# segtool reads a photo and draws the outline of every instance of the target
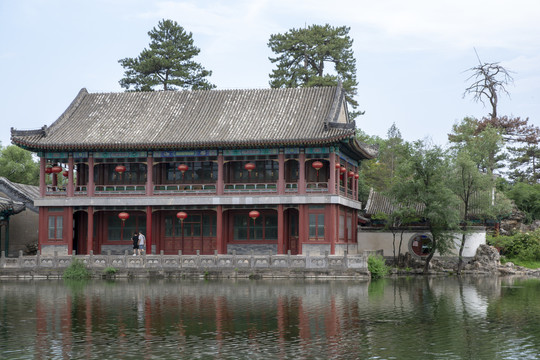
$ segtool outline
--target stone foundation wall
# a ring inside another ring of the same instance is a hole
[[[217,255],[151,255],[133,256],[131,252],[126,252],[122,255],[58,255],[50,255],[20,256],[16,258],[6,258],[3,253],[0,257],[0,277],[32,277],[50,273],[52,277],[61,277],[62,271],[66,268],[76,259],[82,262],[96,274],[104,274],[104,269],[112,267],[125,276],[148,276],[152,273],[168,274],[168,276],[200,275],[218,277],[244,276],[285,277],[317,277],[321,276],[332,277],[369,278],[366,255],[326,255],[315,256],[305,255],[245,255],[239,254]]]

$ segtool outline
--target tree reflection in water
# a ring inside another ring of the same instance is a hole
[[[450,277],[444,278],[421,277],[413,278],[384,279],[371,282],[341,281],[252,280],[190,281],[143,280],[129,281],[66,283],[59,281],[4,281],[0,283],[0,358],[72,359],[151,358],[236,358],[287,359],[298,358],[329,359],[384,358],[413,359],[474,359],[535,358],[540,351],[540,281],[483,277]]]

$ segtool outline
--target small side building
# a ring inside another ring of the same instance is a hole
[[[428,255],[431,242],[431,236],[427,226],[420,219],[420,221],[397,227],[393,231],[387,228],[383,220],[377,219],[376,215],[385,214],[387,215],[393,212],[394,206],[391,200],[387,197],[371,189],[363,216],[359,217],[359,232],[358,237],[362,239],[360,250],[382,250],[385,257],[393,257],[395,247],[395,256],[402,255],[408,253],[413,257],[420,259]],[[463,254],[464,258],[470,258],[474,257],[479,246],[486,243],[486,228],[483,226],[470,226],[470,232],[467,236]],[[461,242],[461,234],[456,234],[454,242],[455,245],[451,251],[450,256],[458,256]],[[441,256],[436,251],[435,256]],[[401,249],[399,246],[401,241]]]
[[[26,252],[36,248],[38,241],[38,230],[39,212],[38,208],[34,206],[34,199],[39,198],[39,187],[30,185],[15,183],[3,177],[0,177],[0,222],[1,226],[0,231],[0,250],[5,252],[6,256],[16,256],[21,251]]]

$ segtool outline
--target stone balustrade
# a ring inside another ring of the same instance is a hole
[[[233,254],[221,255],[216,254],[212,255],[164,255],[163,253],[155,255],[140,255],[134,256],[126,251],[123,255],[100,254],[80,255],[35,255],[29,256],[20,254],[15,258],[6,258],[3,251],[0,257],[0,271],[9,269],[25,271],[56,270],[57,272],[66,268],[76,259],[84,263],[86,267],[94,271],[102,271],[108,268],[114,268],[120,272],[125,272],[141,270],[152,270],[183,273],[184,272],[233,271],[243,273],[251,273],[255,271],[270,272],[287,272],[291,271],[321,273],[330,271],[334,274],[345,273],[359,274],[363,275],[367,274],[367,254],[351,255],[330,255],[326,254],[318,256],[308,255],[278,255],[274,254],[262,255],[258,254],[242,255]]]

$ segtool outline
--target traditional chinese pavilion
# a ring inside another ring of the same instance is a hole
[[[11,130],[12,143],[38,154],[40,161],[40,198],[34,202],[39,208],[39,246],[42,253],[107,253],[122,253],[131,248],[131,237],[134,230],[143,232],[153,253],[178,254],[250,253],[307,254],[355,252],[357,248],[357,213],[361,206],[357,198],[359,162],[374,156],[375,150],[356,141],[354,123],[349,119],[342,87],[280,89],[102,93],[89,93],[83,88],[67,109],[52,125],[29,131]]]

